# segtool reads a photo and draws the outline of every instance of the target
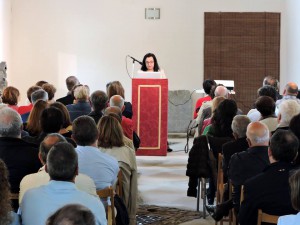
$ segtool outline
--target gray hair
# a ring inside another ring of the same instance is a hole
[[[41,143],[39,148],[39,152],[43,162],[45,163],[47,159],[47,156],[51,148],[57,143],[63,142],[67,142],[65,138],[61,134],[55,133],[50,133],[52,134],[48,134]],[[50,143],[47,142],[48,139],[52,137],[57,139],[55,140]]]
[[[282,126],[289,126],[289,124],[292,118],[296,115],[300,113],[300,104],[299,104],[294,100],[284,100],[286,101],[282,101],[279,106],[279,115],[281,115],[280,124]]]
[[[54,145],[50,150],[47,157],[47,171],[51,179],[51,180],[64,181],[72,181],[76,175],[76,171],[78,167],[78,157],[76,152],[73,146],[69,143],[67,143],[62,142]]]
[[[246,137],[247,126],[251,123],[250,119],[245,115],[237,115],[233,118],[231,126],[233,133],[235,133],[239,139],[240,138]]]
[[[38,100],[42,100],[46,102],[48,101],[48,94],[45,90],[41,89],[34,91],[31,95],[31,100],[32,104],[35,104]]]
[[[13,137],[15,138],[20,136],[21,132],[22,120],[20,115],[14,110],[8,107],[4,107],[0,109],[0,137]]]
[[[122,96],[118,95],[113,95],[110,99],[110,106],[116,106],[120,108],[122,111],[122,109],[124,105],[124,100]]]
[[[214,93],[215,95],[215,97],[222,96],[226,98],[228,97],[228,93],[229,93],[228,89],[224,86],[217,86]]]
[[[86,100],[88,99],[90,94],[89,87],[85,85],[81,85],[83,86],[79,86],[74,89],[74,96],[76,100]]]
[[[66,80],[66,85],[68,90],[71,91],[74,86],[78,84],[79,84],[79,80],[74,76],[69,76]]]
[[[268,142],[270,138],[270,133],[268,128],[265,124],[258,122],[259,123],[264,127],[264,129],[263,133],[258,136],[257,133],[251,133],[253,134],[247,133],[247,139],[248,137],[251,141],[252,142],[256,144],[262,144]]]

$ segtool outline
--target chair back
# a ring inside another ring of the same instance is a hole
[[[266,223],[277,224],[279,216],[273,215],[268,214],[261,211],[263,210],[259,209],[258,212],[258,218],[257,225],[261,225],[262,222]]]
[[[12,200],[19,200],[19,193],[11,193],[10,198]]]
[[[107,220],[107,224],[110,225],[115,225],[115,219],[114,202],[114,191],[112,187],[111,186],[105,189],[97,190],[97,195],[101,198],[106,200],[107,202],[106,214]]]
[[[116,192],[122,199],[123,193],[123,177],[122,170],[120,169],[117,177],[118,179],[117,178],[116,188]]]

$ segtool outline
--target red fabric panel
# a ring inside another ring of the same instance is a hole
[[[137,155],[161,155],[165,156],[167,148],[167,127],[168,105],[168,79],[132,79],[132,95],[133,117],[134,128],[139,136],[141,140],[141,144],[139,150],[137,151]]]

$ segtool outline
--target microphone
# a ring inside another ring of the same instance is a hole
[[[132,61],[135,62],[135,61],[139,63],[141,65],[143,65],[143,63],[133,57],[129,55],[127,56],[129,57],[134,60]]]

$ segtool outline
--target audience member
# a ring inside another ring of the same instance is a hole
[[[39,100],[42,100],[46,102],[48,102],[48,96],[47,92],[42,89],[39,89],[35,91],[31,94],[31,101],[34,107],[35,103]],[[21,115],[21,116],[23,123],[27,122],[27,120],[29,116],[30,112],[28,112]]]
[[[211,121],[215,111],[221,102],[225,100],[226,98],[222,96],[218,96],[218,97],[213,98],[212,103],[212,107],[210,108],[204,109],[203,114],[207,109],[211,110],[211,116],[203,121],[201,130],[200,134],[205,134],[207,133],[208,128],[207,128],[205,133],[203,133],[204,129],[208,126],[211,125]]]
[[[294,209],[298,211],[297,215],[288,215],[279,217],[277,225],[296,225],[300,224],[300,212],[299,214],[300,208],[300,169],[299,169],[296,171],[291,175],[289,179],[289,183],[291,191],[291,202]]]
[[[84,115],[88,115],[91,111],[91,107],[89,101],[89,90],[88,86],[84,85],[79,85],[81,86],[77,86],[74,90],[74,99],[75,97],[74,103],[66,106],[70,114],[71,121],[72,121],[78,117]]]
[[[133,123],[131,119],[127,118],[124,116],[122,116],[122,120],[121,124],[123,131],[124,135],[130,139],[132,140],[133,138]],[[114,95],[110,98],[109,105],[112,106],[116,106],[120,108],[122,112],[124,111],[125,107],[124,103],[124,99],[119,95]]]
[[[8,107],[4,107],[0,109],[0,157],[5,163],[9,172],[9,181],[11,188],[11,193],[19,193],[19,187],[21,179],[26,175],[32,173],[36,172],[41,166],[40,162],[38,158],[38,151],[35,145],[30,144],[22,140],[21,137],[22,123],[20,115],[14,110]],[[12,201],[14,210],[18,209],[18,201]]]
[[[68,204],[81,204],[90,209],[93,213],[96,219],[96,223],[100,225],[107,224],[105,209],[99,198],[86,193],[77,189],[74,183],[75,178],[78,173],[78,158],[73,146],[68,143],[58,143],[53,146],[48,154],[45,169],[48,173],[50,177],[50,180],[48,184],[28,190],[24,195],[20,208],[21,215],[23,224],[38,225],[45,224],[48,217],[58,209]]]
[[[57,210],[54,214],[49,217],[46,223],[46,225],[96,225],[95,218],[93,214],[89,209],[82,205],[78,204],[69,204]]]
[[[42,85],[42,89],[46,91],[48,95],[48,103],[52,103],[55,102],[54,98],[56,91],[56,87],[55,89],[54,85],[47,83],[46,83]]]
[[[31,136],[23,137],[24,140],[30,143],[32,143],[38,146],[40,145],[40,144],[48,134],[53,133],[59,133],[63,125],[63,113],[58,109],[54,107],[50,107],[45,109],[44,109],[40,116],[41,132],[38,136],[32,137]],[[76,144],[71,138],[65,137],[67,141],[73,145],[76,148]]]
[[[283,94],[283,98],[276,101],[276,106],[279,107],[281,103],[287,100],[293,100],[300,104],[300,99],[297,98],[298,92],[298,88],[297,84],[293,82],[288,82],[290,83],[287,83],[284,89]]]
[[[207,96],[198,99],[195,106],[194,115],[194,119],[196,119],[198,114],[197,114],[202,105],[202,103],[208,101],[212,100],[212,99],[210,95],[211,90],[215,85],[216,87],[216,82],[213,80],[208,79],[203,82],[203,88],[206,95]]]
[[[277,79],[273,76],[266,76],[263,81],[263,86],[269,85],[270,86],[274,87],[277,93],[279,93],[279,83]]]
[[[265,96],[271,97],[274,101],[275,102],[277,101],[278,97],[278,93],[274,87],[269,85],[264,85],[264,86],[258,89],[257,93],[258,97]],[[251,122],[255,122],[260,120],[261,116],[260,112],[255,108],[253,109],[251,109],[247,114],[247,115],[251,121]],[[278,115],[278,108],[276,107],[275,111],[275,115]]]
[[[241,225],[252,225],[257,223],[257,214],[259,209],[268,214],[275,215],[283,215],[297,213],[292,207],[290,197],[290,193],[288,181],[289,173],[294,167],[291,162],[294,160],[297,155],[299,144],[297,137],[290,131],[280,130],[273,135],[270,142],[270,146],[268,152],[270,165],[264,169],[262,173],[246,181],[244,185],[244,201],[242,202],[239,214],[239,221]]]
[[[4,162],[0,158],[0,210],[0,224],[3,225],[20,225],[19,219],[18,215],[14,212],[13,211],[11,204],[10,196],[11,196],[9,180],[8,171]]]
[[[28,190],[48,183],[50,179],[49,174],[45,171],[45,167],[47,156],[51,148],[57,143],[63,142],[67,142],[65,138],[61,135],[56,133],[52,133],[47,135],[44,140],[40,144],[38,156],[40,160],[43,167],[41,167],[37,173],[30,174],[25,176],[22,180],[20,184],[19,204],[21,204],[24,193]],[[75,180],[75,184],[78,189],[92,195],[97,196],[96,189],[94,182],[91,178],[83,174],[79,173]]]
[[[43,80],[38,81],[35,85],[41,87],[45,84],[49,83],[48,82]]]
[[[66,80],[66,84],[68,91],[67,95],[64,97],[60,98],[55,101],[60,102],[65,105],[73,104],[73,102],[75,99],[73,94],[72,91],[74,87],[74,86],[79,84],[79,80],[74,76],[69,76]]]
[[[278,124],[277,128],[273,133],[280,129],[288,130],[291,119],[296,115],[300,113],[300,104],[293,100],[284,100],[279,106],[278,120]]]
[[[18,89],[12,86],[9,86],[4,89],[1,98],[2,96],[2,103],[6,104],[11,108],[17,111],[18,111],[18,103],[20,95],[20,93]]]
[[[42,100],[38,100],[34,105],[33,109],[30,112],[28,119],[26,123],[24,123],[24,130],[28,132],[30,136],[36,136],[40,135],[41,131],[42,131],[40,117],[41,119],[41,115],[44,109],[46,109],[48,106],[47,102],[46,102]]]
[[[110,106],[105,109],[104,114],[106,116],[112,116],[116,118],[119,122],[121,125],[122,121],[122,112],[120,108],[116,106]],[[132,140],[128,138],[124,135],[124,131],[123,134],[123,136],[124,144],[129,147],[133,149],[135,149],[134,145]]]
[[[57,108],[61,110],[63,114],[63,127],[60,131],[59,133],[67,137],[71,137],[72,132],[72,123],[70,117],[69,112],[66,107],[65,105],[60,102],[54,102],[49,106]]]
[[[115,95],[121,95],[124,100],[124,105],[125,107],[123,111],[122,110],[122,115],[126,117],[127,118],[132,119],[132,106],[130,102],[125,101],[125,93],[124,89],[122,85],[119,81],[114,81],[107,84],[107,93],[108,99]]]
[[[136,225],[136,214],[137,196],[138,192],[137,187],[137,167],[136,162],[135,151],[127,146],[124,145],[122,128],[118,121],[114,118],[110,116],[103,116],[100,120],[98,124],[98,128],[99,134],[98,143],[99,149],[103,152],[108,154],[112,156],[118,160],[119,166],[122,172],[123,190],[123,199],[128,212],[129,217],[130,221],[130,225]]]
[[[300,142],[300,113],[295,116],[294,116],[290,122],[289,127],[290,129],[295,135],[298,139]],[[295,164],[298,166],[300,166],[300,145],[298,149],[298,154],[296,160],[295,159]]]
[[[228,168],[230,160],[232,155],[236,153],[246,151],[249,147],[246,136],[247,127],[250,123],[251,122],[249,118],[247,116],[243,115],[237,115],[233,118],[231,126],[233,133],[234,138],[235,140],[225,143],[222,147],[223,158],[223,162],[222,166],[223,168],[224,176],[227,177],[228,173]]]
[[[73,125],[73,132],[72,137],[78,145],[76,151],[78,155],[79,167],[79,172],[87,175],[93,179],[95,183],[97,190],[103,189],[107,187],[112,186],[115,184],[119,170],[119,166],[117,160],[107,154],[100,151],[97,147],[98,132],[97,127],[95,121],[91,117],[87,116],[81,116],[74,120]]]
[[[262,96],[258,98],[255,103],[257,109],[261,116],[260,120],[259,121],[267,126],[270,132],[271,132],[275,131],[278,125],[278,121],[276,116],[275,114],[275,110],[276,106],[274,100],[270,97],[266,96]]]
[[[35,91],[41,89],[41,87],[37,86],[31,86],[27,91],[27,97],[30,104],[28,105],[23,106],[19,106],[18,111],[20,115],[22,115],[26,113],[30,112],[33,107],[33,105],[31,99],[31,94]]]
[[[107,107],[108,103],[108,97],[106,93],[100,90],[96,90],[98,91],[93,92],[91,96],[90,95],[90,100],[91,102],[93,111],[91,113],[87,114],[94,119],[96,124],[97,124],[100,119],[103,115],[103,112],[106,107]]]

